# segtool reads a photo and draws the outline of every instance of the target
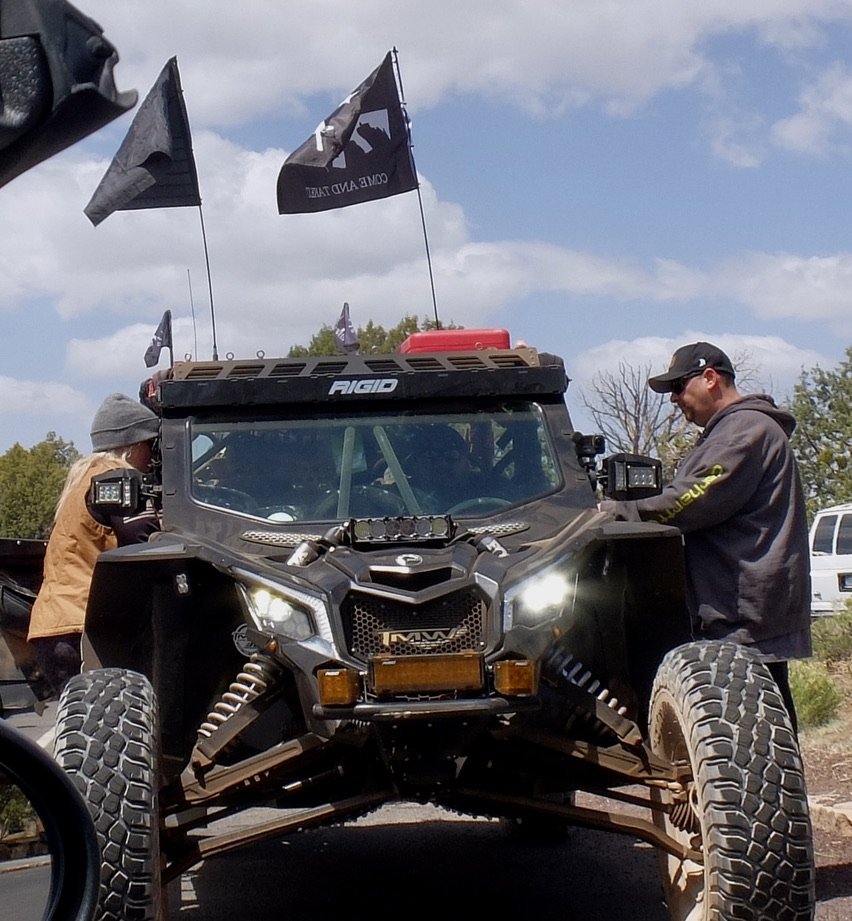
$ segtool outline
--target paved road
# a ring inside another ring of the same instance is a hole
[[[41,921],[47,903],[50,883],[50,870],[49,859],[41,858],[35,860],[13,861],[0,865],[0,921]]]
[[[476,917],[535,917],[537,921],[670,921],[661,896],[655,853],[651,847],[617,835],[574,829],[563,846],[535,847],[516,844],[499,823],[458,817],[430,807],[407,805],[385,808],[355,824],[304,833],[276,842],[266,843],[214,859],[184,875],[170,890],[170,921],[221,921],[225,919],[260,921],[317,921],[344,912],[350,921],[392,921],[412,913],[455,921]],[[817,864],[817,902],[815,921],[850,921],[852,917],[852,866],[838,861],[830,839],[818,830],[816,837]]]
[[[339,916],[355,921],[397,921],[401,917],[433,917],[445,919],[535,917],[537,921],[634,921],[666,921],[651,848],[598,832],[572,831],[567,843],[559,848],[522,846],[513,842],[499,823],[452,816],[430,807],[406,805],[385,809],[352,825],[310,832],[216,858],[186,875],[171,890],[170,918],[174,921],[219,921],[227,919],[310,921]]]

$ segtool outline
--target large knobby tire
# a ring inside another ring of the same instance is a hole
[[[146,676],[130,671],[114,668],[87,671],[71,679],[62,693],[57,710],[55,757],[83,794],[95,824],[101,855],[100,887],[95,921],[160,921],[165,912],[160,870],[158,796],[159,737],[155,694]]]
[[[656,676],[650,704],[649,734],[652,750],[670,760],[687,764],[691,770],[687,804],[671,816],[655,813],[655,821],[671,835],[703,852],[703,863],[680,860],[659,852],[664,892],[673,921],[800,921],[813,918],[815,876],[812,837],[801,757],[786,709],[768,669],[748,650],[733,644],[708,642],[683,645],[667,653]],[[665,802],[670,793],[658,792],[655,798]]]

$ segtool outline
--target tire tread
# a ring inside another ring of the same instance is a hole
[[[767,668],[751,651],[730,643],[690,643],[669,652],[659,667],[651,700],[665,696],[676,704],[703,806],[704,847],[706,864],[705,915],[707,921],[722,921],[733,918],[755,921],[807,921],[813,917],[815,875],[812,836],[802,761],[786,709]]]
[[[158,764],[157,739],[157,706],[153,688],[145,676],[121,668],[93,670],[73,677],[64,690],[58,706],[55,754],[57,761],[69,773],[86,800],[96,827],[102,859],[97,921],[157,921],[160,915],[159,832],[156,816]]]

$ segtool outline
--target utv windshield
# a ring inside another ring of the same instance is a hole
[[[192,459],[192,495],[199,502],[278,522],[331,521],[349,518],[448,513],[458,516],[478,516],[530,500],[559,486],[560,478],[539,408],[532,403],[514,402],[482,410],[451,412],[398,411],[386,416],[359,414],[255,421],[193,421],[191,429]]]

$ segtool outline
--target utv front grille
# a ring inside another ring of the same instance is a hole
[[[406,604],[396,600],[355,592],[348,595],[341,609],[348,648],[351,654],[367,663],[372,656],[383,654],[400,656],[477,651],[485,649],[485,629],[487,613],[487,602],[475,588],[468,588],[419,604]]]

